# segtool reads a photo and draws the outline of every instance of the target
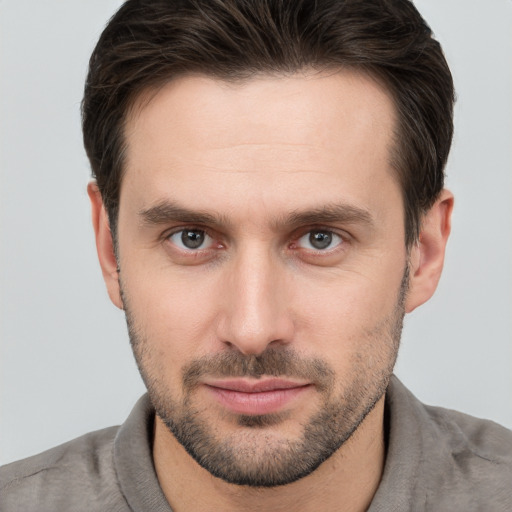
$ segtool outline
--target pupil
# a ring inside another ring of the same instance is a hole
[[[325,249],[331,244],[332,240],[332,235],[327,232],[312,232],[309,237],[311,245],[317,249]]]
[[[201,246],[204,240],[205,235],[203,231],[188,231],[183,231],[181,236],[184,246],[188,248],[193,249],[197,248]]]

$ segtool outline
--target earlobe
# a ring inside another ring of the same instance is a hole
[[[87,190],[91,204],[92,219],[95,236],[98,257],[104,279],[110,299],[118,308],[123,309],[123,305],[120,292],[118,269],[118,264],[114,250],[114,246],[107,213],[103,204],[101,194],[95,181],[88,183]]]
[[[443,268],[446,245],[451,229],[451,217],[454,201],[453,193],[444,189],[435,203],[422,219],[419,241],[412,247],[410,255],[410,275],[409,288],[405,305],[406,313],[410,312],[431,298],[437,287]]]

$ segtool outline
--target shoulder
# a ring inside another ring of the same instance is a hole
[[[425,412],[430,416],[433,427],[430,431],[432,435],[431,446],[437,444],[438,461],[443,460],[441,464],[426,463],[425,467],[430,481],[437,481],[437,485],[426,490],[427,502],[439,509],[445,506],[450,506],[452,510],[512,510],[512,431],[505,428],[491,421],[477,418],[455,411],[425,405]]]
[[[478,418],[453,410],[425,405],[425,410],[430,419],[432,427],[429,431],[432,437],[431,441],[443,447],[452,467],[469,485],[496,491],[501,488],[507,488],[507,493],[512,494],[512,431],[492,421]]]
[[[0,509],[6,512],[17,510],[42,512],[51,510],[57,512],[61,510],[95,510],[95,505],[108,506],[110,510],[124,510],[116,505],[121,495],[118,489],[112,457],[113,443],[119,427],[112,427],[90,433],[37,455],[3,466],[0,470]]]
[[[452,456],[459,458],[475,459],[475,462],[489,463],[512,471],[512,431],[492,421],[478,418],[456,411],[439,407],[424,405],[425,410],[436,428],[435,430],[451,447]]]
[[[491,421],[477,418],[452,410],[422,404],[395,376],[390,384],[387,397],[389,424],[388,452],[380,497],[385,496],[386,504],[391,494],[397,503],[415,504],[417,510],[447,510],[454,511],[479,510],[499,511],[512,510],[512,431]],[[398,505],[396,510],[403,510]]]

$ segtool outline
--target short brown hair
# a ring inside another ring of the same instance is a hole
[[[393,96],[398,116],[392,160],[402,188],[405,210],[406,245],[410,245],[418,236],[422,214],[432,206],[443,187],[445,166],[452,140],[454,91],[451,74],[439,44],[432,36],[431,30],[409,0],[128,0],[111,19],[101,36],[91,57],[82,106],[84,145],[114,232],[116,225],[123,168],[124,142],[124,124],[129,108],[144,89],[164,83],[186,73],[197,72],[228,80],[249,78],[256,73],[292,73],[303,68],[355,68],[378,78]]]

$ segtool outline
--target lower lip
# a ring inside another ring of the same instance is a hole
[[[310,385],[284,389],[280,389],[251,393],[219,388],[207,385],[207,389],[211,392],[220,404],[235,413],[249,415],[261,415],[275,413],[281,410],[293,400],[307,391],[310,387]]]

